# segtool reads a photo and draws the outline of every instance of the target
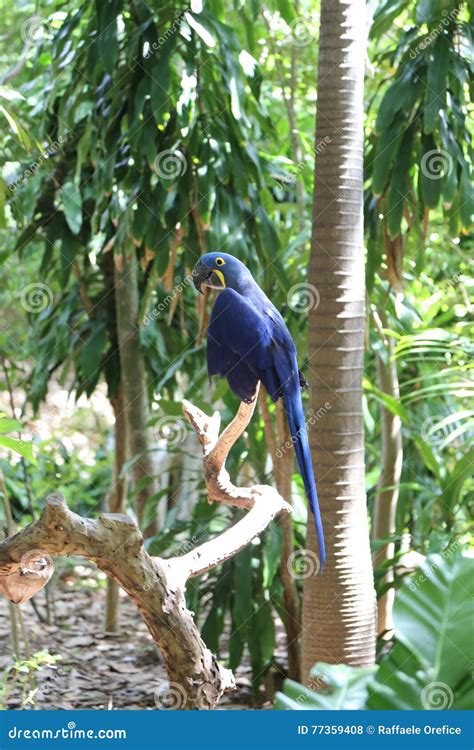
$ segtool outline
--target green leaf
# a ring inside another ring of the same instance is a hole
[[[460,212],[462,224],[467,229],[472,228],[472,223],[474,216],[474,187],[471,174],[471,168],[468,162],[464,161],[461,175],[460,186]]]
[[[264,538],[262,546],[263,587],[266,589],[270,587],[274,579],[279,567],[281,552],[281,533],[279,527],[270,527]]]
[[[451,50],[449,40],[446,35],[440,34],[433,45],[428,66],[427,83],[425,98],[425,106],[423,115],[424,133],[432,133],[437,125],[439,120],[439,110],[443,108],[445,104],[447,85],[447,81],[449,62]]]
[[[82,225],[82,200],[80,190],[72,181],[68,181],[63,186],[61,194],[63,205],[63,211],[68,225],[72,233],[76,235],[80,232]]]
[[[151,98],[152,111],[156,122],[159,126],[163,123],[164,117],[170,110],[171,104],[169,94],[169,90],[171,78],[170,59],[175,47],[178,34],[174,33],[160,46],[155,55],[152,71]]]
[[[34,464],[36,460],[33,453],[33,443],[20,439],[4,436],[6,435],[0,435],[0,446],[13,451]]]
[[[374,195],[382,195],[390,174],[391,169],[398,152],[403,135],[404,126],[402,120],[396,122],[394,126],[383,131],[378,141],[376,152],[373,163],[372,181],[371,188]]]
[[[295,10],[292,3],[287,0],[278,0],[277,5],[279,11],[282,17],[286,22],[289,26],[294,19],[295,21],[296,15]]]
[[[443,179],[445,171],[448,168],[445,154],[437,148],[436,144],[432,136],[426,136],[422,138],[422,151],[420,163],[420,178],[421,195],[425,206],[429,208],[436,208],[440,198]]]
[[[191,27],[202,40],[209,48],[215,47],[216,43],[213,37],[210,32],[206,29],[204,25],[197,20],[193,14],[189,12],[185,12],[184,15],[188,23]]]
[[[367,698],[369,685],[378,667],[358,668],[351,667],[344,665],[331,665],[319,662],[311,670],[309,684],[319,685],[321,689],[317,692],[290,680],[286,680],[284,684],[284,695],[277,693],[274,708],[278,710],[286,709],[297,710],[357,710],[363,708]]]
[[[245,645],[245,641],[240,637],[239,631],[232,629],[229,639],[228,643],[229,653],[229,668],[235,671],[241,662]]]
[[[467,479],[470,479],[472,475],[472,469],[474,462],[474,448],[471,448],[468,452],[457,461],[452,471],[448,473],[446,479],[443,483],[443,501],[446,502],[452,512],[459,502],[462,489]]]
[[[96,0],[97,4],[97,11],[99,22],[99,26],[97,39],[99,52],[105,69],[112,75],[115,71],[118,58],[119,48],[119,43],[117,35],[117,17],[121,11],[123,3],[122,0]]]
[[[249,629],[250,621],[253,613],[252,592],[252,577],[251,573],[252,555],[252,551],[250,545],[234,558],[234,569],[233,584],[235,593],[233,607],[234,628],[242,628],[242,633],[246,633]]]
[[[68,282],[72,265],[76,257],[79,247],[78,239],[71,233],[67,227],[65,227],[63,236],[61,240],[61,283],[64,287]]]
[[[80,363],[83,376],[87,379],[95,376],[100,368],[103,353],[107,340],[107,332],[104,325],[96,324],[85,345],[81,348],[80,355]]]
[[[394,165],[389,193],[386,213],[386,217],[389,234],[392,238],[397,237],[400,233],[404,206],[409,193],[409,171],[412,161],[412,146],[414,134],[414,127],[412,126],[406,131],[400,144],[399,155]]]
[[[22,425],[15,419],[11,419],[0,417],[0,433],[6,433],[14,431],[22,431]]]
[[[252,632],[258,638],[259,650],[259,655],[262,662],[263,666],[270,664],[274,652],[275,644],[275,626],[272,607],[270,601],[265,601],[259,606],[254,615],[252,625]]]
[[[430,555],[412,577],[404,582],[396,600],[394,611],[397,637],[394,648],[381,662],[380,669],[372,686],[368,706],[372,709],[455,709],[466,703],[466,690],[470,691],[470,701],[473,693],[467,656],[472,646],[472,624],[474,616],[474,599],[473,595],[474,563],[472,559],[462,556],[457,550],[456,544],[441,554]]]

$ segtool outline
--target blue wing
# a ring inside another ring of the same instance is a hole
[[[290,334],[281,316],[270,302],[264,303],[260,297],[255,300],[241,295],[232,289],[228,288],[219,293],[212,312],[208,333],[207,361],[209,376],[217,374],[227,378],[230,387],[237,397],[244,402],[249,402],[253,397],[258,381],[262,382],[273,400],[283,397],[294,446],[309,503],[314,514],[322,565],[325,559],[324,536],[301,397],[301,387],[304,382],[298,367],[295,347]]]
[[[247,402],[251,400],[255,392],[257,382],[262,379],[264,370],[271,364],[268,350],[271,342],[268,328],[265,321],[251,302],[230,288],[219,293],[214,306],[209,325],[207,355],[209,376],[217,374],[227,378],[230,386],[239,399]]]

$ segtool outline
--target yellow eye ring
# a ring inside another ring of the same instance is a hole
[[[223,258],[219,257],[217,257],[215,263],[216,261],[216,265],[221,266],[225,264],[225,262]]]

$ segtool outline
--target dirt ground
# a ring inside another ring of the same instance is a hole
[[[103,710],[126,709],[162,709],[177,707],[173,701],[182,699],[170,696],[162,659],[135,607],[125,594],[121,598],[121,632],[117,635],[104,633],[105,582],[98,571],[85,565],[79,564],[55,574],[50,586],[50,624],[40,621],[38,613],[44,618],[46,597],[44,590],[35,597],[36,611],[29,601],[21,607],[30,642],[31,655],[44,650],[60,659],[35,671],[33,680],[28,679],[28,673],[11,673],[5,680],[5,672],[12,663],[11,627],[8,602],[0,597],[0,706],[9,709],[94,709]],[[219,709],[267,709],[272,707],[263,689],[258,699],[254,698],[251,687],[251,671],[249,662],[244,660],[236,674],[237,690],[222,699]],[[280,628],[278,661],[283,667],[276,669],[276,683],[282,683],[285,656],[283,633]],[[221,656],[225,661],[226,646],[224,637]]]

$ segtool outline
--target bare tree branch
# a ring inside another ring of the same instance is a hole
[[[0,543],[0,578],[10,576],[21,568],[24,560],[32,551],[56,555],[79,555],[95,561],[100,569],[119,584],[133,600],[164,657],[168,673],[170,698],[176,709],[213,709],[223,693],[235,687],[233,674],[219,664],[216,657],[207,649],[185,604],[185,586],[188,579],[205,571],[232,557],[263,531],[278,514],[290,512],[291,508],[273,487],[260,485],[242,489],[232,484],[225,468],[225,462],[229,451],[248,425],[255,408],[256,394],[252,403],[241,405],[235,418],[219,436],[220,417],[216,412],[211,418],[188,402],[183,403],[184,413],[194,428],[203,447],[205,478],[210,500],[247,509],[246,515],[224,533],[183,556],[166,560],[150,556],[144,548],[142,535],[132,519],[122,514],[105,514],[96,519],[84,518],[69,510],[62,496],[55,493],[48,497],[40,518],[19,532]]]

